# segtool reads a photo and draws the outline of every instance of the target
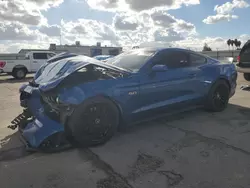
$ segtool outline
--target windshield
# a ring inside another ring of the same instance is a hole
[[[120,67],[124,69],[128,70],[132,72],[138,72],[139,70],[145,63],[148,59],[150,57],[156,52],[154,51],[153,51],[138,49],[140,50],[134,50],[126,52],[123,53],[108,60],[107,63],[109,63],[115,66]]]

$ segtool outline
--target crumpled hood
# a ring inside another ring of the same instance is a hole
[[[34,80],[36,80],[42,73],[44,69],[48,64],[55,63],[60,60],[72,57],[79,56],[76,54],[67,52],[63,52],[63,53],[58,54],[54,56],[47,60],[47,62],[41,66],[35,74],[34,76]]]
[[[56,87],[59,83],[69,75],[87,65],[90,64],[98,65],[98,66],[106,68],[111,69],[118,72],[125,73],[123,72],[129,73],[128,71],[123,69],[109,64],[105,64],[102,62],[86,56],[78,56],[74,57],[60,60],[59,61],[55,63],[47,64],[43,69],[41,75],[34,79],[34,80],[36,84],[39,84],[39,89],[43,90],[41,91],[46,91]]]

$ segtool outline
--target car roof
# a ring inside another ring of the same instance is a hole
[[[137,50],[143,50],[152,51],[159,52],[164,50],[179,51],[189,52],[198,53],[196,52],[188,49],[173,47],[143,47],[145,48],[134,49]]]

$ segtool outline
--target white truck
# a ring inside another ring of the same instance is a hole
[[[57,54],[56,53],[48,51],[31,51],[33,52],[29,52],[25,55],[16,54],[4,55],[0,55],[0,69],[1,69],[6,73],[13,76],[13,77],[17,79],[21,79],[25,78],[27,73],[37,72],[36,71],[50,58]]]

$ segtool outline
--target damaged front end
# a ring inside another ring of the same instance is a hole
[[[95,82],[101,80],[114,79],[121,77],[129,73],[127,72],[119,71],[115,68],[106,67],[101,64],[81,63],[78,58],[77,60],[66,61],[53,64],[48,70],[44,69],[43,73],[35,80],[25,85],[21,86],[20,91],[20,104],[23,108],[23,113],[14,119],[9,127],[9,128],[14,129],[18,128],[24,142],[29,150],[39,150],[52,152],[59,151],[63,149],[71,147],[69,140],[70,136],[66,130],[65,132],[67,120],[71,115],[76,107],[86,99],[95,93],[91,89],[95,88],[97,92],[99,87],[95,87]],[[89,87],[85,87],[85,84],[89,84],[93,84]]]
[[[46,112],[46,107],[42,105],[42,100],[40,92],[38,88],[35,88],[29,85],[26,85],[23,90],[20,91],[20,98],[21,106],[24,106],[23,112],[12,121],[12,125],[9,126],[9,128],[14,129],[18,128],[18,130],[21,134],[21,139],[25,144],[27,149],[32,151],[37,150],[48,152],[59,151],[66,148],[70,147],[69,143],[65,136],[64,127],[60,122],[58,116],[55,115],[55,112],[49,112],[51,111]]]

